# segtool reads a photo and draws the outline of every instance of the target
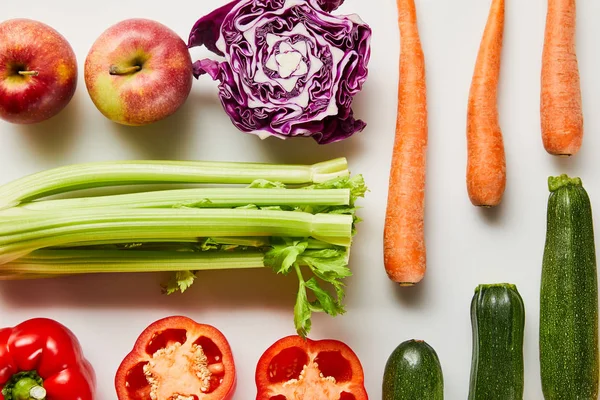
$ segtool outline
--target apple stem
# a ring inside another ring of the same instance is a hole
[[[39,75],[39,72],[37,71],[18,71],[18,74],[24,76],[35,76]]]
[[[141,66],[137,65],[129,67],[121,67],[114,65],[112,65],[109,70],[110,75],[125,75],[133,73],[141,70]]]

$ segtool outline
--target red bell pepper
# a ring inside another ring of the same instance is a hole
[[[257,400],[364,400],[368,399],[364,383],[364,376],[362,366],[356,354],[345,343],[335,340],[316,340],[304,339],[299,336],[288,336],[279,340],[266,350],[258,361],[255,377],[257,388]]]
[[[74,334],[67,328],[54,320],[43,318],[35,318],[24,322],[12,328],[0,329],[0,385],[1,391],[0,400],[93,400],[96,384],[95,372],[89,362],[84,358],[80,344]]]
[[[115,387],[119,400],[178,399],[214,400],[228,400],[232,398],[236,383],[236,374],[233,356],[228,342],[223,334],[213,326],[198,323],[186,317],[172,316],[154,322],[140,334],[131,352],[125,357],[117,371],[115,379]]]

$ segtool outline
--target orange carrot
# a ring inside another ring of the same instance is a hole
[[[506,185],[506,174],[505,153],[502,133],[498,118],[497,95],[500,70],[504,25],[504,14],[505,4],[504,0],[493,0],[477,58],[468,101],[467,124],[467,173],[466,178],[468,195],[473,205],[490,207],[498,205],[501,201]]]
[[[583,137],[583,119],[579,73],[575,42],[576,20],[576,5],[575,0],[549,0],[548,5],[544,45],[542,59],[541,84],[541,122],[543,143],[547,152],[554,155],[573,155],[580,149]]]
[[[424,276],[426,268],[426,250],[424,232],[424,225],[426,158],[428,139],[425,62],[418,31],[416,11],[414,0],[397,0],[398,20],[401,44],[400,55],[397,116],[394,147],[393,146],[384,234],[384,263],[388,278],[402,285],[412,285],[419,282]]]

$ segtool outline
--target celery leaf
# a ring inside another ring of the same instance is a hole
[[[350,205],[353,205],[356,200],[363,197],[368,190],[363,177],[361,174],[350,177],[346,176],[334,178],[324,182],[310,185],[305,187],[305,189],[350,189]]]
[[[308,241],[292,241],[286,240],[282,243],[275,243],[269,251],[265,254],[264,261],[264,265],[271,268],[278,273],[287,274],[297,260],[299,255],[305,252],[308,245]]]
[[[294,308],[294,321],[296,330],[298,334],[302,337],[306,337],[310,331],[312,322],[311,321],[311,313],[310,304],[307,297],[306,288],[305,282],[301,279],[299,283],[299,288],[296,301]]]
[[[163,285],[163,292],[169,295],[179,291],[182,293],[186,291],[193,283],[197,276],[191,271],[178,271],[173,274],[171,278],[167,283]]]
[[[260,209],[254,204],[246,204],[248,205],[234,207],[235,209],[250,210],[256,210]]]
[[[210,207],[213,203],[210,199],[206,198],[203,198],[203,199],[180,203],[173,204],[172,208],[203,208]]]
[[[351,194],[351,205],[359,198],[363,198],[368,190],[363,177],[361,174],[354,176],[349,179],[349,183]]]
[[[326,280],[344,278],[352,275],[352,274],[348,266],[346,251],[338,249],[324,249],[320,250],[307,250],[300,256],[299,261],[302,265],[307,265],[322,279]]]
[[[319,298],[318,287],[315,293],[315,295],[323,307],[323,311],[327,312],[331,311],[333,316],[343,312],[342,301],[345,295],[345,285],[341,280],[352,275],[351,271],[348,266],[347,250],[337,248],[333,249],[309,250],[303,253],[299,258],[299,262],[304,265],[308,265],[315,276],[320,279],[332,285],[336,293],[337,299],[334,303],[335,308],[326,309],[322,299]],[[323,300],[327,303],[327,299]]]
[[[305,282],[305,286],[313,292],[317,300],[310,305],[317,310],[321,310],[330,315],[335,316],[341,314],[345,312],[344,308],[339,300],[335,300],[330,293],[320,287],[316,279],[312,278]]]
[[[248,188],[259,188],[263,189],[278,188],[284,188],[287,186],[286,185],[280,182],[266,180],[264,179],[257,179],[252,182],[252,183],[248,185]]]
[[[218,250],[220,246],[214,239],[210,238],[206,238],[200,245],[200,249],[203,251],[216,250]]]

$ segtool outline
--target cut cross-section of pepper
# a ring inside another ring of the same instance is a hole
[[[186,317],[180,316],[173,316],[156,321],[145,329],[138,338],[133,349],[123,360],[116,374],[115,386],[119,400],[229,400],[233,395],[236,383],[236,374],[233,356],[228,342],[223,334],[213,326],[198,323]]]
[[[279,340],[266,350],[258,361],[255,377],[257,388],[257,400],[364,400],[368,399],[364,384],[364,375],[362,366],[357,356],[352,349],[342,342],[335,340],[318,340],[304,339],[299,336],[288,336]]]

